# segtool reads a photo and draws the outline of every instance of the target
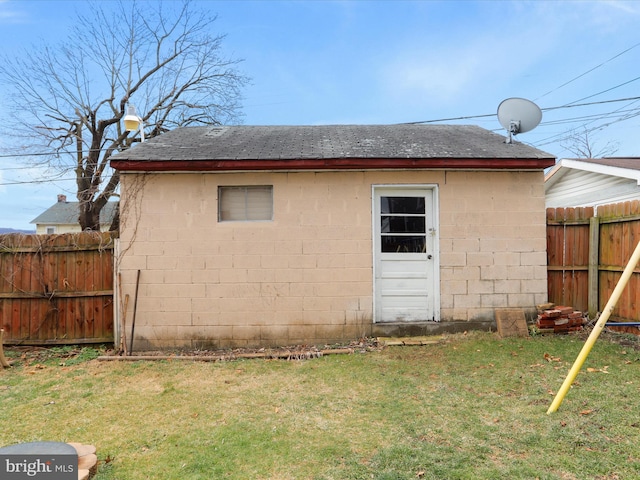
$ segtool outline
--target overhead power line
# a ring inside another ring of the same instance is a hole
[[[549,111],[570,108],[590,106],[604,104],[629,101],[640,100],[640,97],[630,97],[621,99],[605,100],[596,102],[580,103],[581,104],[573,103],[552,107],[541,108],[542,111]],[[420,121],[406,122],[400,123],[403,125],[419,124],[461,120],[492,117],[496,116],[496,112],[491,114],[487,114],[467,116],[454,117]]]
[[[33,180],[25,181],[16,181],[0,182],[0,186],[8,186],[23,185],[40,184],[57,182],[64,181],[75,181],[75,178],[54,178],[52,179]]]
[[[0,154],[0,158],[30,157],[45,156],[60,156],[61,154],[70,155],[75,155],[78,153],[75,151],[58,150],[51,152],[39,152],[31,153],[9,154]],[[89,153],[95,151],[101,152],[107,150],[109,150],[106,148],[102,149],[90,149],[82,152]]]
[[[629,84],[636,81],[640,80],[640,76],[630,80],[622,83],[615,86],[599,92],[582,98],[570,103],[566,106],[570,106],[576,103],[576,102],[580,102],[587,99],[592,98],[597,96],[608,92],[618,88]]]
[[[535,101],[536,101],[568,85],[592,72],[603,66],[613,60],[619,57],[637,47],[640,46],[640,43],[636,43],[636,44],[628,48],[614,56],[594,67],[577,76],[557,87],[536,98]]]

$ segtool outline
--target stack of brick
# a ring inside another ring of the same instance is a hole
[[[94,477],[97,471],[97,459],[95,446],[91,445],[86,445],[79,443],[69,442],[68,444],[75,448],[78,455],[78,480],[88,480]]]
[[[581,330],[586,321],[585,315],[581,312],[575,310],[571,307],[565,306],[558,306],[548,309],[542,310],[538,316],[536,323],[537,328],[542,332],[565,333]]]

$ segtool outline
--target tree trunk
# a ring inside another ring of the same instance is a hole
[[[109,231],[113,232],[114,231],[118,231],[119,229],[120,215],[119,208],[119,204],[116,208],[111,225],[110,226]]]
[[[100,231],[100,209],[91,201],[82,202],[81,200],[79,210],[79,222],[82,231]]]

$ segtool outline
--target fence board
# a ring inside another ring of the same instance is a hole
[[[0,324],[5,330],[5,343],[10,344],[56,344],[113,342],[113,240],[108,233],[85,232],[73,234],[55,235],[0,235]]]
[[[597,302],[593,304],[598,306],[599,312],[604,308],[640,238],[640,201],[635,201],[599,206],[596,213],[592,207],[582,208],[547,208],[547,242],[549,299],[552,303],[569,305],[582,311],[587,311],[589,304],[589,289],[587,272],[590,265],[589,256],[590,218],[596,218],[595,226],[598,242],[597,263]],[[640,271],[637,267],[611,315],[617,321],[640,321]],[[624,328],[637,334],[638,329]]]
[[[588,306],[589,230],[589,219],[593,213],[593,208],[559,208],[555,209],[547,209],[547,242],[548,264],[548,283],[549,301],[561,305],[570,305],[582,310],[587,310]]]

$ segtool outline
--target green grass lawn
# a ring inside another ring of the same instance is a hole
[[[519,479],[640,479],[640,338],[605,335],[599,339],[557,413],[545,414],[585,340],[576,335],[502,339],[489,332],[447,336],[440,344],[415,347],[389,347],[376,351],[295,361],[273,360],[241,360],[213,363],[174,361],[140,362],[99,362],[91,349],[76,350],[74,355],[19,359],[12,368],[0,372],[0,446],[40,440],[81,442],[95,445],[100,462],[97,480],[174,479]]]

